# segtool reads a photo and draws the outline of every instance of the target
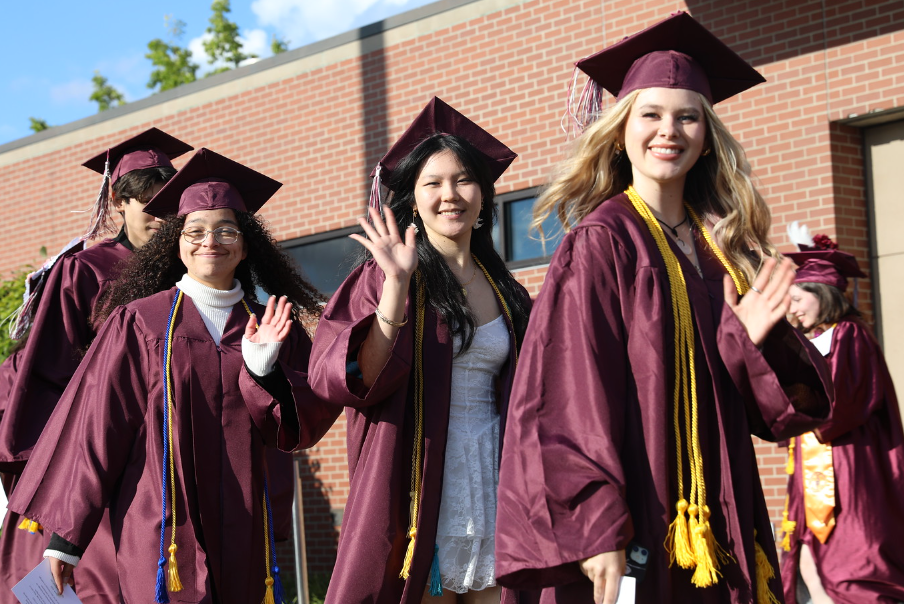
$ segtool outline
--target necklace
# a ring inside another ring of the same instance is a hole
[[[465,283],[460,282],[462,289],[463,294],[466,296],[468,295],[467,286],[473,281],[476,276],[476,263],[472,267],[472,274],[469,280]]]
[[[672,233],[674,237],[678,238],[677,228],[684,224],[684,223],[688,221],[688,214],[689,213],[685,212],[685,216],[680,222],[673,226],[668,225],[667,223],[657,217],[657,221],[662,225],[667,227]]]
[[[688,222],[689,216],[686,210],[683,220],[673,226],[672,226],[657,217],[656,220],[670,231],[674,240],[679,247],[686,255],[691,256],[692,252],[692,247],[679,236],[677,229],[682,225]]]

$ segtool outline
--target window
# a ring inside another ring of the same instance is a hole
[[[359,226],[326,232],[284,243],[282,247],[294,261],[305,277],[322,293],[327,296],[332,295],[356,265],[358,255],[362,249],[361,245],[348,237],[349,234],[362,232]]]
[[[498,224],[494,226],[493,236],[496,249],[511,268],[520,268],[528,266],[547,263],[562,239],[562,231],[555,216],[548,217],[542,225],[547,236],[545,243],[539,240],[539,234],[529,229],[532,218],[532,210],[538,194],[538,187],[527,190],[504,194],[497,197],[497,207],[499,218]]]

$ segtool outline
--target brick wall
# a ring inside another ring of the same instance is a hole
[[[774,216],[774,239],[787,251],[785,225],[796,219],[832,236],[869,267],[861,131],[840,122],[850,115],[904,106],[904,5],[899,1],[856,1],[706,0],[669,3],[658,0],[480,0],[469,4],[447,0],[437,4],[450,10],[355,41],[298,51],[159,95],[138,109],[113,109],[108,117],[56,135],[54,130],[0,148],[0,213],[0,275],[39,259],[41,245],[53,253],[82,228],[87,218],[68,211],[90,205],[99,178],[77,165],[109,145],[153,124],[197,146],[207,146],[283,181],[284,187],[262,211],[280,240],[350,226],[365,206],[371,168],[434,93],[456,106],[507,143],[521,155],[497,184],[499,194],[543,184],[568,147],[559,125],[573,61],[658,20],[673,10],[686,9],[759,69],[769,82],[720,105],[717,112],[745,147]],[[344,452],[345,424],[342,418],[320,445],[307,453],[309,479],[305,499],[309,559],[313,570],[327,571],[335,554],[338,518],[348,493]],[[779,520],[785,481],[783,454],[767,443],[756,443],[765,491],[773,518]],[[544,268],[517,271],[533,295],[540,289]],[[871,310],[870,284],[861,282],[861,307]],[[293,67],[286,77],[267,77]]]

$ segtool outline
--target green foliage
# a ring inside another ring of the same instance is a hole
[[[120,106],[126,104],[125,98],[122,93],[109,84],[107,78],[104,77],[96,70],[92,80],[94,90],[88,99],[97,103],[99,112],[105,111],[115,106]]]
[[[288,41],[282,38],[278,38],[274,33],[271,38],[271,51],[273,55],[279,54],[288,50]]]
[[[30,128],[33,132],[37,133],[47,129],[50,127],[45,120],[33,117],[30,117]]]
[[[25,289],[25,278],[29,271],[23,268],[8,279],[0,282],[0,321],[4,320],[15,310],[22,304],[22,299]],[[16,341],[10,339],[8,335],[8,324],[4,321],[0,327],[0,362],[7,357],[16,343]]]
[[[308,587],[310,600],[310,604],[324,604],[328,586],[330,581],[330,575],[322,573],[313,573],[309,576]]]
[[[175,43],[181,39],[184,31],[185,23],[171,15],[164,15],[164,22],[169,35],[169,43],[157,38],[148,43],[149,52],[145,56],[155,68],[151,73],[147,87],[151,89],[158,88],[158,93],[196,80],[196,73],[199,65],[191,61],[192,53],[188,48],[181,47]]]
[[[206,32],[210,37],[202,43],[208,58],[208,63],[213,64],[220,61],[230,64],[234,67],[238,67],[242,61],[251,58],[257,58],[257,55],[242,53],[242,44],[239,38],[239,28],[237,24],[229,20],[226,15],[231,11],[229,0],[214,0],[211,6],[212,14]],[[230,69],[232,67],[221,67],[208,74],[217,73]]]

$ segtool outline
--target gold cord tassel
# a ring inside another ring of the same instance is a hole
[[[265,581],[266,586],[263,604],[275,604],[275,600],[273,587],[275,580],[270,576],[268,576]]]
[[[404,560],[402,570],[400,574],[400,578],[409,579],[410,569],[412,564],[416,540],[417,532],[416,526],[412,526],[408,533],[409,541]]]
[[[676,563],[682,568],[689,569],[694,567],[695,561],[690,542],[687,516],[685,514],[688,508],[688,503],[686,499],[682,499],[677,502],[676,506],[677,514],[675,519],[669,527],[666,543],[666,548],[670,555],[670,565]]]
[[[168,580],[168,590],[171,592],[180,592],[183,588],[178,572],[176,558],[177,545],[174,543],[169,546],[170,557],[167,570]]]
[[[757,596],[757,604],[780,604],[780,602],[772,592],[769,586],[769,581],[775,577],[775,571],[770,563],[764,550],[756,539],[757,531],[754,531],[755,541],[755,558],[756,574]]]
[[[27,531],[31,534],[34,534],[38,531],[44,529],[38,522],[31,520],[27,518],[23,518],[22,522],[18,525],[18,529]]]
[[[793,437],[788,446],[788,456],[786,468],[786,474],[790,475],[794,475],[795,466],[794,457],[795,441]]]

